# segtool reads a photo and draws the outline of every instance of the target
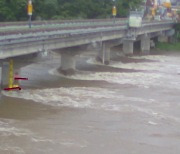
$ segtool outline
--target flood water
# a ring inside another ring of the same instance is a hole
[[[180,54],[175,52],[163,53],[145,56],[134,56],[126,58],[116,57],[112,60],[110,66],[104,66],[95,62],[95,52],[82,55],[77,57],[77,67],[76,74],[70,77],[64,77],[56,71],[60,64],[60,59],[58,55],[50,55],[46,60],[42,60],[21,69],[21,76],[30,78],[29,80],[21,82],[23,90],[16,92],[3,92],[0,102],[0,154],[180,154]]]

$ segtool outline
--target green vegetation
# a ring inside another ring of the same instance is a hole
[[[156,48],[157,48],[164,51],[180,51],[180,23],[178,23],[174,26],[175,32],[175,33],[173,37],[173,42],[175,43],[167,43],[163,42],[162,44],[162,42],[158,42],[156,46]]]
[[[180,43],[179,42],[175,43],[163,43],[165,42],[161,43],[163,42],[158,42],[156,46],[156,48],[160,49],[164,51],[180,51]]]
[[[26,0],[0,0],[0,21],[12,21],[22,19],[20,20],[26,19],[26,13],[25,15],[27,2]]]
[[[160,49],[164,51],[180,51],[180,23],[178,23],[174,26],[175,32],[173,39],[173,42],[175,43],[163,43],[165,42],[161,43],[163,42],[158,42],[156,46],[156,48]]]
[[[179,42],[180,40],[180,23],[179,23],[174,26],[175,32],[175,37]]]
[[[33,16],[33,20],[40,19],[44,20],[53,19],[82,19],[103,18],[111,18],[112,6],[116,3],[117,9],[118,14],[116,15],[119,17],[123,17],[127,16],[130,9],[135,9],[139,7],[139,4],[144,0],[116,0],[116,2],[112,0],[32,0],[34,9]],[[27,0],[0,0],[0,21],[14,21],[27,20]]]

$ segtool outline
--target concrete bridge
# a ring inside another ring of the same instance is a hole
[[[17,62],[19,58],[24,58],[31,59],[35,58],[40,52],[47,52],[54,51],[61,54],[61,65],[59,70],[65,74],[69,72],[74,70],[76,65],[76,60],[75,55],[80,54],[90,48],[98,48],[97,59],[104,64],[110,64],[110,58],[111,48],[112,48],[121,44],[123,45],[123,51],[125,55],[132,55],[134,50],[134,42],[140,41],[140,49],[142,54],[149,54],[150,49],[151,45],[151,39],[157,37],[162,41],[167,41],[168,37],[172,36],[174,32],[173,29],[174,21],[143,21],[142,26],[138,28],[129,28],[128,25],[127,19],[116,19],[116,22],[114,24],[113,20],[107,19],[109,20],[90,20],[68,21],[59,22],[57,21],[53,21],[49,23],[39,23],[37,22],[33,23],[32,29],[28,29],[25,24],[22,22],[18,24],[16,23],[12,24],[0,24],[0,49],[1,69],[2,67],[1,76],[1,83],[2,87],[7,86],[9,78],[9,68],[9,59],[13,59]],[[14,67],[17,73],[21,66],[17,63]]]

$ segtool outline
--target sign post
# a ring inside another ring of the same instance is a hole
[[[27,15],[28,13],[29,19],[29,28],[31,28],[31,20],[33,9],[32,0],[28,0]]]
[[[114,20],[114,24],[115,22],[115,18],[117,14],[117,11],[116,6],[113,6],[112,13]]]

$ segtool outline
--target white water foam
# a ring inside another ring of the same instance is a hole
[[[133,59],[141,59],[154,60],[153,62],[131,63],[124,63],[115,61],[111,61],[110,65],[109,66],[114,68],[129,69],[144,71],[142,72],[119,73],[97,73],[89,72],[88,76],[84,75],[76,75],[71,78],[75,79],[86,79],[91,80],[89,79],[96,80],[104,80],[108,82],[123,84],[130,84],[135,85],[146,88],[149,88],[149,86],[161,86],[167,88],[175,88],[180,89],[177,85],[180,84],[180,78],[179,80],[180,70],[180,62],[179,57],[166,56],[162,55],[150,55],[146,56],[135,56],[130,58]],[[92,58],[86,61],[88,63],[96,65],[103,65],[98,62],[97,63],[95,59]],[[149,71],[151,72],[146,72]]]
[[[8,96],[28,99],[48,105],[59,107],[63,107],[84,108],[88,108],[100,110],[114,111],[121,112],[139,112],[145,114],[154,118],[158,120],[164,120],[166,119],[177,122],[180,122],[180,119],[176,117],[167,114],[155,109],[154,106],[161,107],[164,108],[163,104],[165,104],[165,108],[167,103],[166,102],[162,104],[159,106],[159,102],[155,100],[128,96],[120,95],[118,91],[114,90],[109,90],[101,88],[74,87],[76,88],[59,88],[39,90],[24,90],[20,92],[3,93]],[[43,139],[38,139],[34,137],[32,140],[35,142],[50,142],[49,140]],[[10,129],[10,131],[14,131],[14,129]]]
[[[130,72],[126,73],[114,72],[102,72],[78,71],[75,75],[67,77],[62,75],[58,73],[56,69],[50,70],[49,73],[53,75],[66,77],[67,78],[77,80],[99,80],[109,82],[109,83],[126,84],[134,85],[140,87],[146,88],[159,86],[160,87],[167,88],[180,89],[179,85],[180,83],[179,75],[180,73],[180,67],[179,69],[180,64],[179,57],[166,56],[162,55],[150,55],[148,56],[135,56],[130,58],[135,59],[144,59],[155,60],[155,62],[132,63],[127,63],[117,62],[111,61],[110,67],[126,69],[128,69],[139,70],[143,72]],[[103,65],[94,59],[90,58],[87,62],[88,63],[96,65]]]
[[[39,135],[27,129],[23,128],[22,128],[19,126],[17,127],[16,125],[20,125],[15,123],[17,123],[17,121],[13,120],[0,119],[0,153],[5,154],[24,154],[30,149],[37,151],[39,150],[38,147],[39,144],[51,145],[55,144],[53,141],[47,138],[42,137]],[[47,149],[44,150],[47,151]],[[38,146],[37,144],[38,141]],[[31,145],[32,147],[29,146]]]
[[[18,147],[13,146],[15,147],[11,146],[6,146],[2,145],[4,146],[0,146],[0,152],[3,154],[25,154],[25,152],[22,148]]]
[[[6,136],[4,137],[10,136],[14,136],[18,137],[23,136],[27,136],[32,134],[31,132],[25,129],[20,129],[15,127],[14,125],[14,121],[12,120],[6,120],[4,119],[0,121],[0,135],[1,137]]]
[[[11,146],[10,144],[5,142],[7,140],[11,138],[11,141],[15,139],[21,138],[26,136],[30,136],[32,133],[29,131],[25,129],[21,129],[14,126],[14,121],[12,120],[0,119],[0,153],[8,153],[19,154],[23,154],[25,153],[23,149],[17,146],[15,142],[12,142]]]
[[[66,147],[76,147],[83,148],[87,147],[87,142],[85,141],[69,140],[62,140],[64,141],[60,141],[59,144]]]
[[[111,60],[109,67],[110,65],[110,67],[126,69],[130,69],[146,71],[156,71],[170,73],[174,73],[176,74],[180,72],[179,66],[180,64],[179,58],[177,57],[159,56],[139,56],[137,57],[131,57],[131,59],[140,59],[145,60],[143,59],[151,60],[155,60],[152,62],[135,62],[125,63],[114,61]],[[98,62],[97,62],[95,58],[91,58],[87,60],[88,65],[89,64],[98,65],[103,65],[102,63]],[[167,62],[171,62],[169,63],[167,65]]]
[[[60,74],[54,69],[55,70],[51,70],[50,73],[58,76],[62,76],[66,78],[77,80],[87,80],[91,81],[92,80],[101,81],[105,81],[111,83],[121,84],[125,84],[134,85],[138,87],[148,88],[153,86],[154,87],[158,87],[156,86],[167,88],[175,88],[180,89],[180,87],[176,86],[176,85],[180,84],[180,80],[178,75],[176,74],[172,74],[156,73],[138,72],[121,73],[117,72],[93,72],[79,73],[71,76],[67,76],[67,77]],[[164,84],[167,83],[169,84]]]
[[[76,87],[72,88],[57,88],[38,90],[25,90],[18,92],[15,91],[10,93],[4,91],[4,95],[12,97],[21,98],[31,100],[49,105],[56,106],[65,106],[83,108],[99,108],[109,109],[109,105],[113,104],[113,103],[109,101],[113,98],[117,103],[117,106],[119,101],[121,102],[126,101],[143,102],[150,103],[154,102],[154,100],[145,100],[141,98],[133,97],[129,97],[122,95],[120,95],[118,91],[110,89],[111,90],[101,88],[83,87]],[[99,103],[96,102],[100,101],[99,102]]]
[[[145,59],[161,62],[163,62],[176,61],[178,58],[174,56],[171,56],[167,55],[169,56],[165,55],[146,55],[142,56],[134,56],[131,58],[136,59]]]

